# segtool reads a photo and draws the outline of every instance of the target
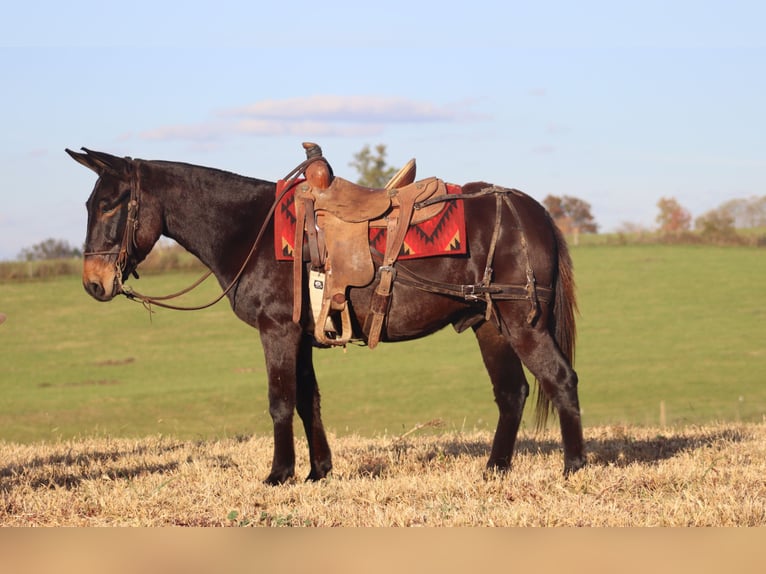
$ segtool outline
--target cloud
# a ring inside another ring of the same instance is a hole
[[[429,122],[453,122],[470,116],[463,105],[453,106],[438,106],[429,102],[419,101],[402,98],[367,96],[336,96],[318,95],[304,98],[294,98],[283,100],[265,100],[223,112],[223,115],[293,121],[298,120],[313,120],[361,123],[398,122],[416,123]]]
[[[570,132],[570,128],[568,126],[554,122],[549,122],[545,128],[545,132],[550,135],[556,135],[565,134]]]
[[[472,101],[467,101],[441,106],[428,102],[394,97],[317,95],[308,97],[279,100],[265,100],[217,112],[214,120],[191,124],[164,126],[138,133],[140,139],[157,141],[182,140],[198,143],[210,143],[236,135],[259,136],[290,135],[311,136],[373,136],[381,134],[387,125],[393,124],[452,123],[487,119],[471,111]]]
[[[235,123],[235,132],[251,135],[306,135],[327,137],[332,136],[371,136],[381,134],[384,128],[381,124],[341,124],[312,120],[288,121],[281,121],[265,119],[245,119]]]
[[[139,133],[140,138],[146,140],[164,141],[171,140],[184,140],[198,142],[208,142],[217,140],[231,130],[225,123],[212,122],[196,124],[165,126]]]
[[[556,149],[553,145],[547,144],[543,144],[533,148],[530,150],[533,154],[540,155],[550,155],[555,153]]]

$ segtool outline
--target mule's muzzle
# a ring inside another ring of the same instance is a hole
[[[94,298],[100,301],[110,301],[114,296],[113,289],[107,290],[101,282],[92,280],[83,282],[85,290]]]
[[[109,301],[121,292],[121,278],[114,263],[105,261],[100,258],[87,259],[84,264],[82,279],[84,288],[88,294],[97,300],[104,302]]]

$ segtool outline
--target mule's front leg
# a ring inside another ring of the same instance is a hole
[[[265,356],[268,376],[269,411],[273,422],[274,446],[271,472],[264,482],[273,485],[282,484],[294,476],[295,468],[295,456],[293,430],[293,419],[296,406],[296,380],[298,351],[300,342],[300,331],[293,323],[276,330],[261,331],[261,338]]]
[[[293,434],[293,413],[295,406],[295,389],[288,390],[282,378],[277,384],[273,384],[270,376],[269,387],[269,410],[273,423],[274,447],[271,472],[264,482],[273,485],[282,484],[294,476],[295,466],[295,458]]]

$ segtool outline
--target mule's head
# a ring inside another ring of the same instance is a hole
[[[141,162],[128,158],[122,158],[83,148],[85,154],[65,150],[74,160],[95,172],[99,177],[87,202],[88,220],[84,252],[84,259],[82,280],[85,290],[98,301],[109,301],[123,291],[123,282],[146,256],[160,235],[157,218],[151,215],[151,200],[141,191]]]

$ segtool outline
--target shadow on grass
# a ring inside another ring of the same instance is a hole
[[[129,479],[148,474],[163,473],[174,470],[179,466],[179,462],[156,463],[136,462],[132,464],[112,466],[123,459],[140,457],[144,455],[163,455],[177,450],[183,447],[183,443],[169,443],[151,446],[140,445],[128,450],[100,450],[77,452],[68,447],[63,451],[44,456],[34,457],[27,461],[11,464],[0,468],[0,491],[7,491],[22,487],[28,487],[34,489],[77,488],[83,481],[94,480],[108,480]]]
[[[635,463],[651,464],[672,458],[680,453],[710,447],[721,442],[738,443],[745,439],[746,435],[743,431],[731,428],[712,431],[701,430],[697,433],[675,434],[669,429],[667,433],[661,432],[650,438],[636,438],[630,434],[630,430],[617,428],[607,436],[586,439],[585,448],[589,465],[611,465],[623,467]],[[519,440],[515,453],[540,454],[548,454],[563,451],[560,440],[526,438]]]
[[[650,438],[635,438],[624,430],[617,429],[607,436],[586,439],[586,450],[588,465],[625,467],[631,464],[654,464],[675,457],[680,453],[711,447],[717,444],[742,442],[746,437],[746,433],[737,429],[725,429],[713,431],[701,430],[697,433],[675,434],[670,430],[666,433],[659,433]],[[426,464],[437,458],[453,459],[463,456],[488,459],[491,448],[491,438],[486,441],[456,437],[439,439],[423,451],[415,454],[419,463]],[[380,449],[369,448],[357,453],[361,456],[362,461],[357,468],[358,475],[376,477],[383,475],[403,457],[412,456],[411,451],[418,448],[405,440]],[[518,439],[514,455],[524,454],[533,456],[561,453],[563,449],[560,440],[530,437]]]
[[[139,460],[144,456],[160,457],[188,447],[189,443],[177,441],[150,445],[138,445],[134,448],[110,451],[106,449],[80,452],[64,446],[61,451],[0,467],[0,491],[6,492],[23,487],[35,489],[77,488],[83,481],[131,479],[150,474],[163,474],[176,470],[183,461],[188,461],[191,455],[182,455],[166,462],[149,462]],[[586,439],[586,450],[589,465],[623,467],[634,463],[654,464],[682,453],[728,443],[737,443],[747,438],[747,432],[733,428],[708,431],[703,429],[661,432],[650,438],[634,438],[628,429],[614,428],[602,435]],[[488,459],[491,447],[491,438],[484,440],[457,436],[444,435],[435,438],[426,445],[408,440],[395,440],[388,445],[373,445],[344,449],[340,456],[352,457],[358,461],[350,477],[382,477],[406,459],[415,460],[425,466],[436,460],[456,459],[460,457]],[[562,452],[561,441],[549,438],[523,437],[517,442],[516,455],[523,454],[531,456],[557,454]],[[214,456],[202,454],[209,464],[222,468],[237,467],[237,463],[227,455]],[[205,440],[194,444],[204,453],[206,446]],[[239,443],[247,437],[237,437]]]
[[[634,439],[628,433],[611,437],[597,438],[586,441],[586,451],[588,455],[588,463],[592,465],[612,465],[622,467],[635,463],[652,464],[675,457],[679,453],[708,448],[721,443],[738,443],[746,438],[746,433],[740,430],[730,428],[713,431],[699,431],[699,434],[675,435],[670,431],[666,434],[660,433],[650,438]]]

